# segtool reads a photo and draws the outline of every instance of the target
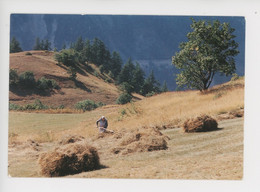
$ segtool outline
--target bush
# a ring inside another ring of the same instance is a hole
[[[125,104],[131,101],[132,97],[133,96],[128,93],[124,93],[122,94],[117,98],[116,103],[119,104]]]
[[[32,55],[32,53],[30,52],[26,52],[25,55]]]
[[[48,106],[43,104],[39,99],[36,99],[33,104],[27,104],[23,106],[17,105],[19,104],[9,103],[9,110],[37,110],[46,109],[50,108]]]
[[[96,71],[95,70],[93,75],[97,77],[99,77],[99,73]]]
[[[150,92],[145,95],[146,97],[150,97],[156,94],[153,90],[152,92]]]
[[[58,109],[64,109],[66,107],[64,105],[60,105],[59,104]]]
[[[13,103],[9,103],[9,110],[20,110],[21,108],[21,106]]]
[[[128,83],[126,82],[124,82],[120,84],[120,90],[129,94],[132,94],[130,93],[134,91],[134,87]]]
[[[101,74],[103,74],[105,71],[105,69],[103,65],[100,65],[99,68]]]
[[[24,88],[34,88],[36,83],[35,80],[33,72],[30,71],[27,71],[23,72],[23,73],[19,75],[19,84]]]
[[[76,69],[75,68],[70,66],[67,71],[67,72],[70,76],[68,77],[72,80],[76,80],[77,76]]]
[[[37,88],[41,90],[45,90],[56,89],[58,88],[57,82],[55,80],[51,79],[47,79],[44,77],[40,78],[37,82]]]
[[[66,50],[61,50],[60,53],[55,54],[54,57],[57,62],[58,60],[58,63],[62,63],[67,66],[75,66],[78,61],[78,54],[72,49],[64,49]]]
[[[234,73],[232,76],[231,81],[235,81],[239,79],[239,78],[238,74]]]
[[[98,102],[97,105],[99,107],[105,106],[105,104],[101,102]]]
[[[83,110],[83,112],[88,111],[90,111],[96,109],[98,106],[94,101],[90,100],[86,99],[88,100],[78,101],[80,102],[76,103],[75,108],[79,110]]]
[[[39,99],[36,99],[34,103],[32,104],[26,104],[25,106],[21,107],[21,110],[37,110],[46,109],[50,108],[48,106],[43,104]]]
[[[9,74],[9,85],[12,86],[17,84],[18,82],[19,77],[16,70],[14,69],[10,69]]]

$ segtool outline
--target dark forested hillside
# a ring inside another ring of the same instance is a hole
[[[67,15],[35,14],[11,14],[11,27],[10,31],[11,37],[15,37],[19,42],[23,50],[32,50],[37,37],[41,39],[48,39],[51,43],[52,49],[57,48],[59,51],[63,46],[70,47],[71,42],[74,42],[80,35],[84,39],[92,40],[96,37],[100,39],[106,44],[110,51],[118,51],[124,62],[130,57],[134,60],[138,61],[148,75],[153,68],[156,77],[162,84],[165,79],[171,90],[176,89],[175,80],[173,74],[177,71],[171,64],[171,58],[179,49],[179,43],[187,40],[186,36],[190,29],[191,20],[189,16],[156,16],[110,15]],[[222,22],[229,22],[231,26],[237,30],[233,33],[237,36],[236,40],[239,44],[240,55],[236,56],[237,72],[240,75],[244,75],[244,58],[245,36],[245,21],[243,17],[193,17],[194,19],[219,20]],[[223,82],[223,77],[215,79],[215,84]]]

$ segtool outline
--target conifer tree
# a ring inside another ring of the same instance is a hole
[[[33,50],[41,50],[41,42],[39,37],[37,37],[35,41],[35,46],[34,44]]]
[[[160,92],[160,87],[159,89],[160,84],[155,78],[153,70],[152,70],[148,77],[145,80],[142,92],[143,92],[143,95],[147,95],[149,93],[153,93],[151,92],[158,93]]]
[[[23,51],[20,46],[20,43],[15,39],[17,38],[13,37],[10,43],[10,53],[22,52]]]
[[[132,78],[134,75],[135,66],[134,65],[131,58],[129,58],[125,65],[123,67],[120,73],[119,74],[118,79],[118,83],[120,84],[124,82],[126,82],[132,85]]]
[[[77,40],[75,44],[74,45],[74,49],[79,52],[83,51],[84,47],[84,42],[82,38],[82,36],[80,36]]]
[[[145,75],[143,70],[141,68],[139,63],[136,63],[136,64],[133,76],[132,84],[134,88],[134,92],[139,93],[141,93],[142,89],[143,89],[144,81],[145,80],[144,75]]]
[[[118,76],[120,72],[122,67],[122,63],[123,63],[119,53],[114,51],[113,52],[111,58],[111,63],[110,70],[112,73],[115,79],[116,77],[117,79],[117,75]]]
[[[161,90],[163,92],[168,92],[169,91],[167,85],[166,81],[164,81],[163,86]]]

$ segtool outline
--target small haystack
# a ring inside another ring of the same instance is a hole
[[[126,133],[120,138],[119,145],[116,147],[112,149],[112,152],[116,154],[120,153],[124,155],[129,153],[140,152],[150,151],[159,150],[164,150],[168,148],[167,146],[166,137],[158,130],[154,128],[147,127],[143,127],[139,129],[132,132]]]
[[[59,143],[59,144],[63,145],[71,143],[75,143],[81,141],[83,141],[85,138],[83,136],[73,135],[67,135],[63,137]]]
[[[218,124],[216,120],[211,117],[207,115],[203,115],[198,117],[186,120],[183,125],[183,130],[186,132],[203,132],[216,130],[218,128]]]
[[[38,161],[40,165],[42,175],[50,177],[62,176],[80,173],[81,172],[95,170],[100,168],[99,156],[98,155],[97,150],[93,147],[89,146],[87,143],[83,142],[79,142],[77,143],[73,143],[58,147],[54,151],[42,154],[40,156]]]

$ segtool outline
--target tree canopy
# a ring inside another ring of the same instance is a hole
[[[180,72],[177,76],[176,81],[179,87],[183,87],[201,90],[199,91],[207,90],[212,82],[213,79],[217,72],[221,73],[220,74],[228,76],[235,72],[236,69],[234,56],[235,56],[240,52],[237,50],[238,44],[234,41],[235,35],[232,33],[236,30],[230,27],[230,23],[221,23],[217,20],[212,22],[202,20],[196,21],[192,19],[191,27],[193,31],[187,34],[188,41],[180,44],[180,51],[175,54],[172,58],[172,62]]]

